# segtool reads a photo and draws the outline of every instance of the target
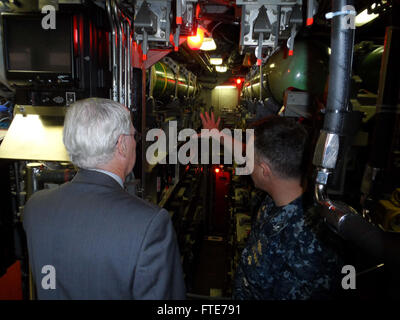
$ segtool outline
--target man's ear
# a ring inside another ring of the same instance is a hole
[[[262,176],[265,178],[270,178],[272,173],[270,166],[265,162],[262,161],[262,162],[258,164],[261,166],[262,170]]]
[[[127,148],[126,149],[125,139],[124,141],[124,137],[122,134],[118,139],[117,146],[117,150],[120,155],[124,157],[125,157]]]

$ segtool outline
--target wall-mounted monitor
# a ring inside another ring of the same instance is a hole
[[[6,75],[8,80],[12,82],[47,84],[51,83],[66,84],[72,81],[73,77],[72,32],[72,17],[67,15],[56,14],[56,29],[42,29],[42,20],[45,15],[39,14],[2,14],[3,28],[3,43]]]

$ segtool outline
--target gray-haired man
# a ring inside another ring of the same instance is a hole
[[[168,212],[124,191],[123,184],[126,176],[131,172],[136,160],[136,149],[135,132],[128,109],[120,104],[110,100],[97,98],[91,98],[74,103],[67,111],[64,126],[64,143],[73,163],[80,169],[72,181],[54,189],[39,191],[31,197],[25,207],[24,218],[24,226],[27,236],[29,257],[39,299],[185,299],[185,288],[176,237]],[[55,284],[51,287],[42,285],[43,270],[55,270]]]

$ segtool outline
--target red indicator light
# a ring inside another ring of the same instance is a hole
[[[195,13],[196,19],[199,19],[201,9],[199,4],[197,4]]]
[[[197,28],[197,34],[194,36],[188,36],[187,39],[187,43],[190,49],[194,50],[198,50],[201,46],[203,42],[204,36],[204,30],[200,28]]]

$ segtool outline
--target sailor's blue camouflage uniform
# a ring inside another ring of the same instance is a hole
[[[283,207],[276,207],[271,197],[267,195],[258,212],[253,222],[252,228],[237,268],[235,276],[235,285],[233,299],[276,299],[283,300],[322,299],[331,298],[331,291],[339,279],[342,263],[333,249],[324,245],[320,240],[319,234],[322,229],[322,219],[314,215],[305,217],[303,211],[302,196]]]

